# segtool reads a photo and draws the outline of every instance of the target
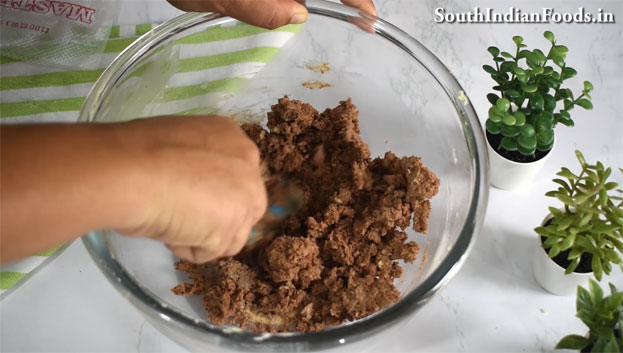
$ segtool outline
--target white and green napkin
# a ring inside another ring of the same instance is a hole
[[[153,27],[150,23],[136,26],[114,26],[103,52],[100,56],[101,67],[93,70],[81,70],[61,69],[57,66],[22,61],[0,55],[0,124],[11,123],[52,122],[75,122],[85,98],[92,86],[107,66],[120,52],[141,35],[147,32]],[[229,70],[228,80],[217,80],[201,85],[194,84],[189,85],[183,80],[179,80],[180,84],[167,87],[167,95],[168,106],[162,114],[189,112],[186,105],[194,97],[201,95],[207,89],[211,92],[225,92],[232,93],[232,87],[237,87],[249,77],[249,72],[239,71],[239,79],[230,72],[238,73],[238,67],[244,67],[245,62],[256,66],[266,64],[297,30],[299,26],[286,26],[274,31],[269,31],[241,23],[234,26],[214,27],[202,32],[192,34],[175,42],[183,51],[192,52],[194,46],[201,47],[201,52],[211,52],[205,48],[213,46],[215,54],[204,57],[180,60],[184,70],[179,75],[208,70]],[[0,298],[8,291],[43,264],[59,247],[4,266],[0,267]],[[261,40],[251,40],[253,37],[261,37]]]

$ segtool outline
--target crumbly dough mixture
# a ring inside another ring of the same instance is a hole
[[[196,265],[183,261],[175,263],[177,269],[190,275],[190,282],[180,284],[172,290],[177,295],[201,295],[209,320],[218,325],[235,325],[257,332],[299,331],[304,332],[318,331],[344,322],[363,318],[396,302],[401,297],[393,281],[402,275],[402,268],[396,260],[412,262],[417,258],[419,247],[415,242],[407,242],[406,230],[412,221],[414,231],[426,233],[431,208],[429,199],[438,193],[439,179],[416,157],[398,157],[389,151],[383,157],[371,159],[368,146],[361,140],[358,122],[358,111],[349,98],[334,108],[320,113],[310,105],[284,97],[275,104],[268,115],[267,131],[258,125],[243,124],[243,129],[257,144],[271,174],[297,182],[304,188],[305,200],[303,207],[282,222],[275,238],[260,248],[208,264]]]

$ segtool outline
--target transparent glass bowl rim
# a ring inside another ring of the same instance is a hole
[[[422,65],[437,81],[449,97],[462,121],[466,142],[470,150],[474,181],[468,214],[456,242],[441,263],[426,280],[391,306],[361,320],[313,333],[298,333],[256,334],[230,327],[214,325],[207,321],[195,318],[168,305],[138,283],[113,256],[106,245],[101,231],[90,232],[83,237],[84,244],[99,268],[120,293],[143,311],[166,325],[177,324],[194,335],[203,334],[216,335],[234,345],[242,343],[256,344],[261,342],[279,344],[289,344],[305,342],[323,343],[337,342],[344,338],[366,335],[397,322],[421,306],[451,278],[462,266],[471,248],[485,212],[488,196],[488,160],[483,132],[476,114],[459,83],[444,65],[423,45],[403,31],[387,22],[342,5],[322,0],[307,0],[306,5],[311,16],[317,15],[344,21],[361,16],[374,24],[375,34],[389,40]],[[186,29],[224,17],[216,14],[187,13],[172,19],[158,26],[132,43],[112,62],[95,84],[84,103],[78,119],[82,122],[92,122],[97,115],[103,99],[133,63],[158,44]]]

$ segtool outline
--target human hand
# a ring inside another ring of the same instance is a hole
[[[300,24],[307,20],[308,12],[304,5],[300,4],[305,1],[285,0],[167,0],[174,6],[184,11],[195,12],[215,12],[224,15],[230,16],[249,24],[270,29],[277,28],[289,24]],[[377,14],[372,0],[341,0],[346,5],[357,8],[373,15]]]
[[[117,130],[121,140],[128,141],[129,157],[138,163],[144,184],[141,194],[147,195],[132,218],[137,221],[117,230],[122,234],[148,237],[165,243],[171,251],[183,259],[196,263],[203,263],[224,256],[233,256],[242,249],[254,224],[259,220],[266,210],[266,192],[261,174],[259,152],[256,146],[230,118],[197,116],[193,117],[159,117],[119,124]]]

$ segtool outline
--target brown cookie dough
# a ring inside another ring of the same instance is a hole
[[[438,193],[439,179],[416,157],[398,157],[389,151],[381,158],[371,159],[368,146],[361,140],[358,122],[358,112],[350,100],[340,102],[338,107],[319,113],[311,105],[283,97],[268,115],[267,131],[258,125],[244,124],[243,128],[259,147],[270,174],[296,182],[304,188],[305,200],[303,207],[281,224],[276,237],[263,247],[212,264],[194,265],[181,261],[175,264],[177,269],[188,274],[192,282],[179,284],[172,291],[179,295],[202,295],[208,317],[213,323],[235,325],[257,332],[296,331],[309,332],[365,317],[397,301],[400,295],[393,281],[402,275],[402,268],[396,260],[414,262],[420,249],[416,243],[407,241],[405,230],[412,223],[415,231],[426,233],[430,211],[430,198]]]

